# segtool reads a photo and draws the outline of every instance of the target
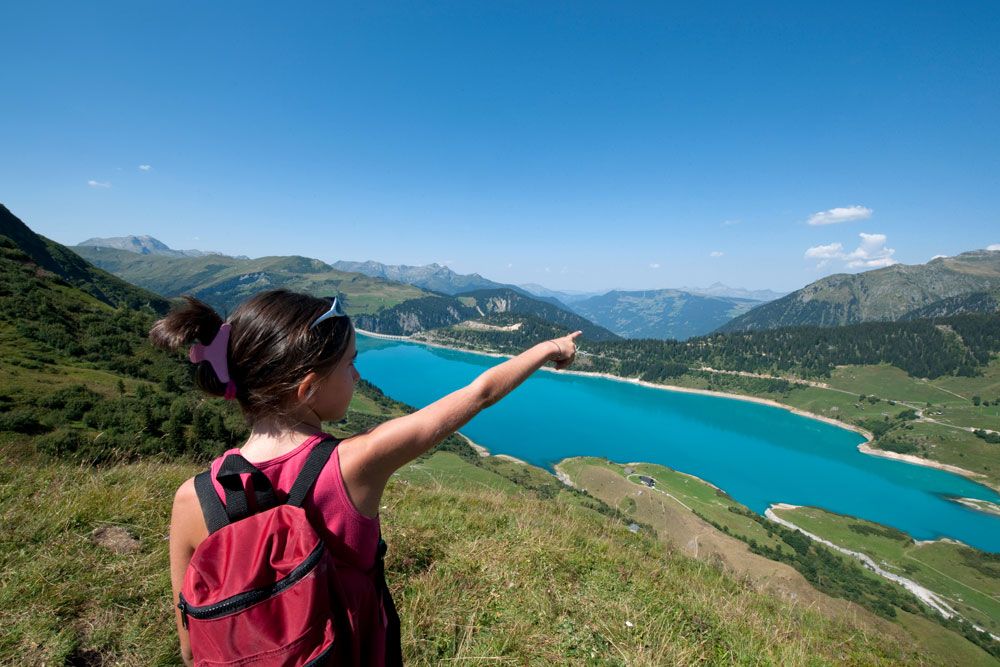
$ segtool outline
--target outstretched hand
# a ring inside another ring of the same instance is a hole
[[[582,331],[576,331],[566,336],[547,341],[555,346],[550,360],[555,361],[555,369],[560,370],[565,369],[573,363],[577,349],[575,340],[582,335]]]

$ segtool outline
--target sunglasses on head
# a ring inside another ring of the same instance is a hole
[[[338,297],[324,297],[327,299],[333,299],[329,310],[318,317],[311,324],[309,328],[312,329],[325,320],[335,318],[348,316],[343,311]]]

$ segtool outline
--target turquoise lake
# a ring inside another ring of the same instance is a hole
[[[991,489],[944,471],[862,454],[856,448],[864,439],[856,433],[777,408],[739,400],[666,391],[600,378],[539,371],[504,400],[481,413],[460,431],[495,454],[507,454],[545,468],[571,456],[599,456],[619,463],[641,461],[661,464],[711,482],[759,514],[776,502],[820,507],[895,527],[921,540],[950,537],[987,551],[1000,552],[1000,517],[971,510],[947,498],[968,497],[1000,502],[1000,496]],[[358,336],[359,372],[391,397],[420,408],[472,381],[481,371],[502,361],[494,357]]]

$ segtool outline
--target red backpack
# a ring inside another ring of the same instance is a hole
[[[226,665],[298,667],[356,662],[350,654],[350,628],[343,608],[334,562],[316,529],[310,523],[301,505],[339,441],[328,439],[314,446],[283,505],[277,503],[272,485],[266,475],[237,453],[226,457],[216,477],[226,492],[224,506],[212,483],[210,470],[195,476],[195,487],[210,535],[196,548],[186,572],[178,603],[184,626],[188,629],[195,665],[218,667]],[[399,621],[381,573],[385,544],[380,541],[377,565],[388,618]],[[256,510],[251,515],[241,475],[250,473]],[[398,645],[387,651],[387,656],[399,656]]]

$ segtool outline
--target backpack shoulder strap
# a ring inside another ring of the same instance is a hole
[[[194,482],[195,488],[208,530],[210,535],[230,522],[224,506],[212,483],[210,469],[196,475]]]
[[[330,437],[315,445],[308,457],[301,471],[292,486],[286,504],[301,508],[306,496],[330,458],[335,447],[339,444],[339,440]]]
[[[249,505],[246,492],[241,475],[249,473],[254,488],[255,511],[259,512],[277,506],[276,497],[271,482],[264,473],[257,468],[240,454],[230,454],[224,459],[216,476],[226,494],[225,509],[229,522],[238,521],[250,515]]]

